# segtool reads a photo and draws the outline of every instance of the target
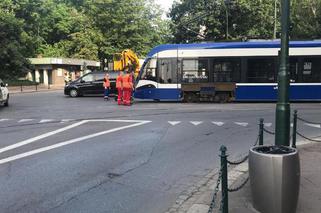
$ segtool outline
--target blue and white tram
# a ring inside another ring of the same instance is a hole
[[[170,44],[158,46],[151,50],[146,59],[142,67],[136,82],[135,98],[161,100],[182,100],[182,84],[188,84],[216,82],[230,82],[235,84],[234,101],[275,101],[277,98],[277,75],[279,64],[278,54],[280,49],[280,41],[251,41],[249,42],[203,43],[199,44]],[[321,41],[294,41],[290,43],[290,80],[291,78],[290,99],[293,101],[321,101]]]

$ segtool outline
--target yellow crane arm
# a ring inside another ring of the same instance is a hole
[[[115,54],[114,57],[114,70],[117,71],[124,70],[124,69],[129,67],[132,66],[135,71],[135,76],[137,76],[139,72],[140,66],[139,58],[137,56],[132,50],[128,49],[125,50],[121,53]]]

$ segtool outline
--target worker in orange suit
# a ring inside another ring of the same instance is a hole
[[[129,94],[129,103],[131,106],[131,99],[134,89],[134,70],[132,70],[134,69],[130,70],[129,76],[130,88],[128,96]]]
[[[123,92],[124,94],[123,87],[123,73],[124,72],[120,71],[116,79],[116,87],[118,92],[118,96],[117,99],[118,105],[121,105],[123,102]]]
[[[124,95],[123,100],[123,104],[127,106],[130,106],[131,90],[132,85],[131,80],[131,78],[129,73],[127,70],[127,72],[123,77],[123,89]]]
[[[104,88],[104,99],[109,100],[109,96],[110,82],[109,75],[107,72],[105,75],[103,84]]]

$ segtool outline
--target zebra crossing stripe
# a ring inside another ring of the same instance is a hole
[[[190,123],[196,126],[202,124],[204,122],[202,121],[190,121]]]
[[[213,124],[219,126],[223,126],[224,124],[224,122],[222,122],[212,121]]]
[[[272,125],[272,123],[264,123],[264,126],[267,127],[271,127]]]
[[[304,123],[304,125],[317,128],[321,128],[321,125],[319,124],[318,124]]]
[[[18,121],[18,123],[29,122],[35,120],[33,119],[22,119]]]
[[[62,119],[60,123],[65,123],[70,122],[75,120],[73,119]]]
[[[182,122],[180,121],[169,121],[167,122],[173,126],[177,125],[178,124]]]
[[[248,123],[244,122],[234,122],[235,124],[241,126],[245,127],[248,126]]]
[[[43,119],[38,122],[40,123],[46,123],[54,121],[53,119]]]

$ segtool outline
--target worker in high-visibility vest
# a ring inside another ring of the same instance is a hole
[[[118,92],[118,96],[117,99],[118,105],[121,105],[123,102],[123,92],[124,94],[123,87],[123,73],[124,72],[120,71],[116,79],[116,88]]]
[[[110,74],[106,73],[104,79],[104,84],[103,82],[104,90],[104,99],[108,99],[107,100],[109,99],[109,94],[110,84],[109,75]]]
[[[129,106],[130,106],[131,102],[130,104],[131,95],[132,85],[132,80],[131,76],[129,72],[127,72],[123,77],[123,93],[124,91],[123,104]]]

